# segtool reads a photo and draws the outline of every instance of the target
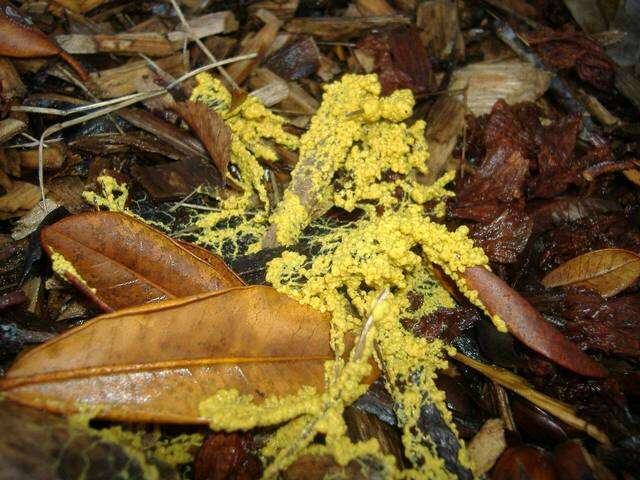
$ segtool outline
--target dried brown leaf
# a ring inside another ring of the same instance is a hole
[[[50,255],[56,251],[74,266],[81,279],[66,271],[67,278],[92,299],[106,312],[122,308],[210,291],[242,286],[243,282],[216,256],[198,247],[191,247],[187,250],[179,243],[146,224],[128,215],[112,212],[92,212],[68,217],[42,230],[41,239],[44,250]]]
[[[220,185],[220,176],[215,167],[206,161],[191,157],[179,161],[148,166],[136,164],[131,166],[130,172],[133,177],[149,195],[154,202],[158,202],[181,199],[188,195],[200,186],[204,186],[214,189]]]
[[[559,197],[543,202],[529,204],[527,209],[533,220],[534,224],[533,233],[536,234],[552,229],[553,227],[585,218],[601,213],[621,211],[621,206],[612,200],[604,199],[593,197],[581,197],[567,196],[565,197]]]
[[[524,250],[531,234],[533,227],[533,220],[520,209],[512,208],[507,208],[489,223],[481,223],[470,226],[470,236],[476,245],[482,247],[491,261],[502,263],[515,263],[520,255]]]
[[[595,291],[604,297],[610,297],[624,290],[636,281],[640,276],[640,256],[628,250],[613,248],[608,248],[589,252],[569,260],[547,274],[542,280],[542,284],[548,288],[573,285],[585,287]]]
[[[72,480],[117,478],[140,479],[147,478],[151,475],[158,480],[176,480],[181,477],[174,468],[153,456],[140,450],[128,448],[100,436],[96,430],[91,430],[74,424],[59,416],[25,407],[5,400],[0,406],[0,479],[5,480],[25,479],[34,480],[50,480],[59,479]]]
[[[227,168],[230,158],[231,138],[231,131],[222,118],[214,111],[202,103],[198,102],[187,101],[176,103],[175,109],[191,128],[201,141],[209,154],[212,161],[220,173],[223,179],[226,176]]]
[[[37,186],[26,182],[16,181],[12,183],[11,188],[5,195],[0,196],[0,211],[5,212],[12,213],[25,210],[29,210],[35,206],[40,198],[40,191]]]
[[[529,164],[518,147],[514,142],[505,142],[491,148],[480,166],[473,176],[469,177],[467,181],[463,183],[457,195],[459,203],[479,203],[491,200],[498,200],[502,202],[509,202],[523,197],[524,184],[528,173]]]
[[[257,400],[268,396],[294,394],[305,384],[322,391],[324,384],[323,363],[334,357],[330,347],[330,329],[328,316],[300,304],[270,287],[252,286],[202,294],[123,310],[98,317],[25,354],[15,362],[0,385],[10,399],[37,407],[60,412],[75,411],[83,405],[99,407],[99,418],[129,421],[180,423],[207,423],[198,412],[198,405],[221,389],[236,389],[243,395],[252,394]]]
[[[88,74],[79,62],[59,47],[56,43],[35,27],[31,21],[22,15],[20,11],[10,3],[0,2],[0,56],[5,56],[22,58],[45,57],[58,55],[62,58],[76,71],[83,81],[88,80]]]
[[[577,345],[570,341],[559,331],[544,319],[534,307],[501,279],[488,270],[482,267],[473,267],[466,269],[462,275],[470,289],[477,291],[480,299],[492,315],[498,315],[506,324],[510,333],[527,346],[567,369],[586,376],[602,377],[607,375],[607,371],[600,365],[579,349]]]

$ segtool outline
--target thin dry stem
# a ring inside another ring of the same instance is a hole
[[[454,358],[469,367],[483,374],[498,384],[520,395],[535,405],[558,418],[567,424],[584,432],[603,444],[609,445],[610,441],[606,434],[599,429],[594,425],[580,418],[575,414],[575,410],[569,405],[539,392],[534,389],[521,377],[501,368],[490,366],[472,359],[458,352],[454,356]]]
[[[344,389],[340,388],[334,397],[327,400],[323,407],[322,412],[309,421],[304,427],[298,436],[285,451],[278,455],[265,471],[264,478],[270,478],[275,477],[281,468],[280,459],[285,459],[290,457],[306,447],[314,438],[318,421],[324,417],[332,405],[339,400]],[[386,299],[390,292],[388,288],[386,288],[376,299],[371,308],[371,312],[364,325],[356,346],[354,347],[350,362],[361,360],[368,337],[374,322],[374,313],[379,304]],[[338,373],[335,374],[334,383],[339,376]]]
[[[96,108],[96,105],[108,105],[107,107],[67,121],[55,124],[47,128],[42,134],[39,141],[38,156],[38,178],[42,201],[45,202],[44,177],[44,163],[43,156],[44,140],[50,135],[66,128],[72,126],[106,115],[144,100],[165,94],[181,82],[202,72],[223,65],[254,58],[257,54],[253,53],[216,62],[191,71],[180,77],[166,87],[146,92],[141,92],[95,104],[86,105],[76,108],[75,111],[91,109]],[[45,203],[45,214],[48,213]]]
[[[204,44],[198,36],[194,34],[184,15],[176,1],[177,0],[171,0],[172,5],[176,12],[186,32],[191,36],[194,41],[210,60],[213,63],[219,62],[218,61],[208,48]],[[225,69],[220,66],[218,68],[219,71],[235,90],[239,90],[239,87],[232,77],[227,73]]]

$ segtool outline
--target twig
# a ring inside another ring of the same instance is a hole
[[[520,395],[543,410],[555,416],[567,424],[586,433],[598,441],[609,446],[610,441],[607,435],[594,425],[578,417],[572,407],[562,402],[537,391],[528,385],[524,379],[504,369],[491,366],[472,359],[456,351],[454,358],[465,365],[485,375],[496,383]]]
[[[352,42],[332,41],[316,41],[317,46],[318,45],[333,46],[342,46],[352,48],[356,48],[357,44]]]
[[[175,209],[183,207],[198,210],[214,212],[222,212],[223,210],[218,207],[212,207],[195,204],[188,203],[184,202],[180,202],[180,203],[174,205],[169,211],[173,211]]]
[[[180,83],[204,71],[223,65],[254,58],[257,55],[253,53],[227,59],[201,67],[185,74],[177,79],[166,87],[146,92],[141,92],[105,102],[99,102],[103,105],[110,105],[105,108],[89,113],[86,115],[52,125],[45,130],[40,137],[38,155],[38,178],[42,201],[45,202],[44,182],[44,167],[43,154],[44,140],[50,135],[64,129],[111,113],[134,104],[166,93]],[[77,107],[76,112],[80,109],[94,109],[96,104]],[[46,207],[45,203],[45,213],[48,213]]]
[[[62,116],[67,114],[67,111],[59,109],[40,107],[20,105],[16,105],[11,107],[11,111],[16,112],[36,113],[52,115],[58,115]]]
[[[40,142],[38,139],[34,139],[34,141],[27,143],[4,146],[3,148],[10,149],[24,148],[37,147],[39,146]],[[59,142],[63,139],[61,138],[56,138],[52,139],[49,139],[45,145],[45,148],[48,148],[48,144],[52,143]]]
[[[113,99],[86,104],[66,110],[28,106],[16,106],[12,107],[12,111],[20,111],[32,113],[37,113],[61,116],[67,116],[86,111],[119,103],[129,99],[140,95],[140,93],[135,93]]]
[[[362,355],[370,329],[373,325],[374,319],[374,312],[378,305],[382,303],[386,299],[390,292],[387,287],[377,298],[374,303],[372,307],[371,312],[363,328],[357,344],[354,350],[354,360],[359,360]]]
[[[39,143],[38,139],[25,132],[21,132],[21,135],[28,139],[29,140],[36,145],[40,144]],[[45,142],[44,147],[44,148],[48,148],[48,146]]]
[[[269,169],[268,171],[269,177],[273,192],[273,207],[279,203],[280,201],[280,194],[276,178],[274,173],[273,170]]]
[[[186,202],[199,192],[201,186],[198,186],[190,193],[181,200],[173,205],[172,207],[167,210],[170,212],[172,212],[184,205],[186,205]]]
[[[624,161],[607,161],[596,164],[586,169],[582,172],[582,176],[588,181],[592,181],[597,177],[603,174],[632,169],[640,167],[640,159],[629,159]]]
[[[494,381],[493,384],[496,400],[501,419],[503,420],[506,429],[510,431],[517,431],[515,423],[510,406],[508,396],[505,388],[500,385]]]
[[[315,431],[315,427],[318,422],[328,411],[331,406],[340,399],[343,389],[339,389],[335,396],[327,400],[323,407],[322,413],[319,414],[306,424],[298,436],[284,452],[278,456],[281,458],[288,458],[307,446],[313,439]],[[357,361],[361,359],[371,328],[374,322],[374,312],[378,305],[386,299],[390,292],[388,288],[386,288],[376,299],[371,309],[371,312],[364,325],[357,344],[354,348],[350,361]],[[277,458],[265,471],[264,477],[269,478],[273,476],[278,472]],[[334,378],[334,382],[338,379],[338,374]],[[276,465],[275,472],[273,465]]]
[[[198,36],[194,33],[179,6],[175,0],[170,0],[180,20],[186,31],[205,54],[213,64],[218,61],[208,48],[204,44]],[[236,91],[240,89],[234,79],[227,73],[225,69],[220,66],[219,65],[218,70]]]

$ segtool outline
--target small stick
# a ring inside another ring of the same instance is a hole
[[[198,36],[194,33],[186,19],[176,0],[170,0],[180,20],[186,31],[209,59],[213,63],[219,62],[218,61],[208,48],[204,44]],[[236,90],[240,90],[240,88],[232,77],[227,73],[225,69],[220,66],[217,69],[232,86]]]
[[[181,200],[172,206],[172,207],[167,211],[172,212],[176,210],[187,203],[193,196],[199,192],[201,185],[197,187],[190,193]]]
[[[493,384],[494,389],[497,403],[501,418],[503,420],[506,429],[513,432],[517,431],[515,423],[509,403],[508,395],[504,387],[494,381]]]
[[[196,75],[201,72],[223,65],[253,58],[257,55],[253,53],[216,62],[199,68],[185,74],[177,79],[166,87],[146,92],[141,92],[101,103],[111,105],[102,109],[83,116],[52,125],[45,130],[42,134],[39,141],[38,162],[38,178],[41,195],[45,210],[45,213],[48,213],[45,200],[44,183],[44,165],[43,156],[44,140],[50,135],[64,129],[113,112],[129,106],[141,101],[165,94],[170,90],[183,81]],[[95,108],[95,104],[79,107],[84,109]]]
[[[342,390],[341,388],[335,397],[331,398],[324,404],[322,413],[316,416],[306,424],[296,439],[292,441],[290,446],[283,453],[277,456],[281,458],[286,458],[310,444],[314,437],[315,427],[318,422],[326,413],[332,404],[339,400]],[[376,299],[371,309],[371,312],[364,325],[360,336],[358,342],[354,348],[351,361],[356,361],[361,359],[368,336],[374,321],[374,312],[378,305],[386,299],[390,292],[388,288],[386,288]],[[280,470],[277,457],[272,464],[268,466],[265,472],[264,478],[272,478]]]
[[[484,364],[468,357],[457,351],[452,357],[467,366],[483,374],[496,383],[520,395],[543,410],[558,418],[567,424],[586,433],[593,438],[606,445],[610,445],[610,441],[607,435],[594,425],[578,417],[572,407],[567,404],[537,391],[527,384],[525,379],[504,369]]]
[[[273,206],[277,205],[280,201],[280,194],[276,178],[274,173],[273,170],[269,169],[268,171],[269,177],[273,191]]]

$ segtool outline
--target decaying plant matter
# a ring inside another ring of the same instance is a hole
[[[638,466],[637,358],[640,354],[640,253],[637,108],[640,90],[627,38],[613,34],[627,29],[625,5],[578,2],[357,0],[348,5],[297,1],[213,4],[174,0],[141,5],[95,0],[53,3],[4,3],[0,22],[0,158],[0,389],[9,415],[0,416],[0,467],[20,477],[29,469],[45,479],[55,458],[82,456],[91,464],[80,473],[62,462],[56,472],[75,479],[109,461],[104,474],[146,478],[434,478],[605,478],[630,476]],[[35,471],[20,453],[29,451],[44,465]]]

